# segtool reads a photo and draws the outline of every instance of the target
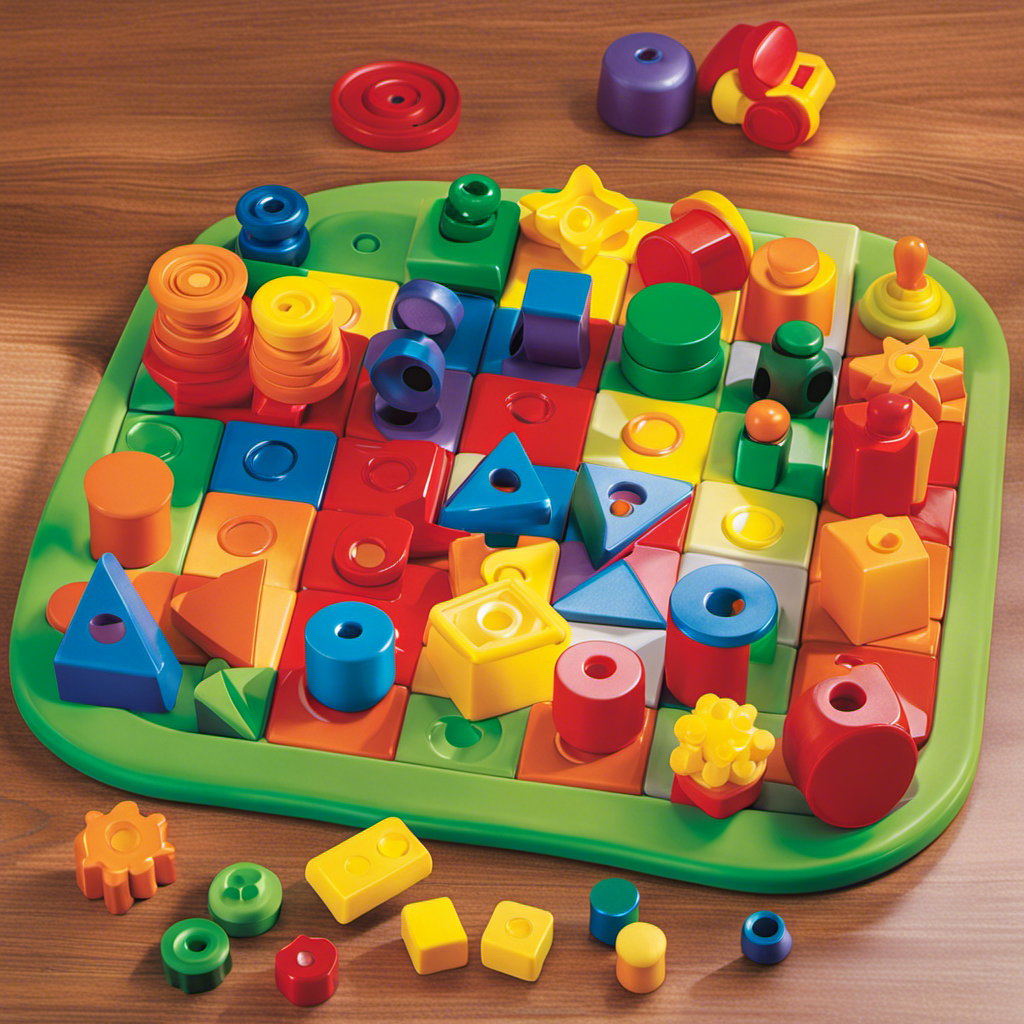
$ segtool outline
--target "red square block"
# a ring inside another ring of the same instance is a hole
[[[532,463],[538,465],[574,469],[579,467],[595,394],[586,390],[498,375],[482,374],[475,379],[463,430],[460,451],[487,454],[511,431],[518,436]]]
[[[389,760],[394,760],[408,699],[408,689],[394,685],[378,704],[362,712],[349,713],[336,711],[318,702],[308,693],[304,670],[290,670],[279,675],[265,734],[269,743]]]

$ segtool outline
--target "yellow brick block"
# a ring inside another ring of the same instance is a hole
[[[308,276],[324,284],[331,291],[334,303],[334,324],[341,329],[358,334],[367,338],[390,327],[392,306],[399,287],[395,282],[379,280],[322,271],[310,271]]]
[[[401,915],[401,935],[415,970],[422,975],[431,974],[464,966],[468,963],[468,938],[451,899],[446,896],[434,899],[410,904],[403,907]]]
[[[700,481],[710,444],[713,425],[717,414],[715,409],[606,390],[597,393],[585,442],[583,462],[619,468],[628,468],[690,482],[695,485]]]
[[[490,718],[552,698],[554,662],[571,641],[569,624],[520,580],[501,580],[434,606],[429,614],[429,626],[424,653],[462,715],[469,720]]]
[[[305,872],[305,878],[338,922],[347,924],[431,874],[431,855],[402,821],[390,816],[308,861]]]
[[[821,581],[819,595],[822,606],[854,644],[861,645],[926,627],[929,623],[930,567],[928,553],[908,517],[889,518],[879,514],[827,524],[821,534]]]
[[[550,912],[511,901],[502,901],[497,905],[481,938],[481,963],[486,967],[526,981],[537,981],[552,943],[554,918]]]

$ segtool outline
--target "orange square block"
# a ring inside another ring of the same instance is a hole
[[[316,701],[308,692],[304,670],[294,669],[283,673],[278,680],[265,733],[266,741],[271,743],[388,760],[394,759],[407,705],[409,691],[406,687],[394,685],[380,702],[367,710],[353,713],[339,712]]]
[[[298,589],[300,576],[315,517],[315,509],[309,504],[276,499],[209,492],[201,509],[183,567],[184,574],[215,577],[259,559],[267,560],[266,585],[294,591]]]
[[[550,701],[532,705],[520,756],[517,779],[637,795],[641,794],[653,736],[656,712],[649,708],[645,710],[644,724],[639,737],[626,747],[611,754],[599,755],[580,751],[565,744],[555,730]]]

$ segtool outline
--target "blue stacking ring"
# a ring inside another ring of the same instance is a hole
[[[669,607],[672,624],[691,639],[711,647],[728,648],[747,646],[769,633],[777,621],[778,603],[774,590],[760,575],[742,566],[721,563],[702,567],[683,576],[675,585],[671,593]]]
[[[590,892],[590,919],[589,930],[595,939],[614,947],[619,931],[628,924],[639,921],[639,894],[635,885],[625,879],[617,878],[606,878],[595,884]]]
[[[282,241],[267,242],[254,237],[246,231],[240,232],[237,241],[237,251],[242,258],[288,266],[300,266],[308,254],[311,242],[308,230],[302,228],[298,233]]]
[[[744,955],[752,961],[767,965],[779,963],[790,953],[792,946],[792,937],[781,917],[770,911],[759,911],[748,916],[743,925],[741,936],[741,948]]]
[[[392,407],[407,412],[422,412],[434,407],[440,399],[445,370],[445,357],[436,343],[428,336],[414,330],[392,330],[376,335],[375,339],[385,334],[391,339],[368,371],[371,383],[383,400]]]
[[[304,230],[309,214],[308,205],[304,197],[295,190],[283,185],[262,185],[249,190],[237,201],[235,213],[243,232],[247,233],[253,241],[272,242],[284,241]]]
[[[413,279],[401,286],[395,298],[392,309],[392,320],[396,328],[418,331],[428,336],[444,351],[453,338],[463,318],[464,309],[461,301],[453,291],[443,285],[423,279]]]
[[[306,684],[311,696],[322,704],[340,712],[358,712],[373,706],[385,697],[396,680],[395,628],[388,614],[373,606],[356,600],[329,605],[312,616],[305,629]]]

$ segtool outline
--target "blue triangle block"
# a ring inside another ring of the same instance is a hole
[[[160,629],[115,557],[107,553],[102,555],[85,589],[54,658],[54,667],[60,699],[65,701],[145,712],[165,712],[174,707],[182,676],[182,669]]]
[[[554,605],[554,609],[568,621],[640,628],[665,629],[666,622],[631,567],[624,561],[617,561],[598,572],[564,596]]]
[[[478,533],[498,532],[513,535],[531,534],[531,528],[548,523],[552,514],[551,500],[516,434],[508,433],[474,469],[442,509],[439,522],[442,526]]]
[[[584,463],[580,468],[572,497],[571,508],[593,566],[599,568],[634,542],[666,515],[692,495],[693,487],[687,482],[638,471]],[[618,514],[624,507],[628,514]]]

